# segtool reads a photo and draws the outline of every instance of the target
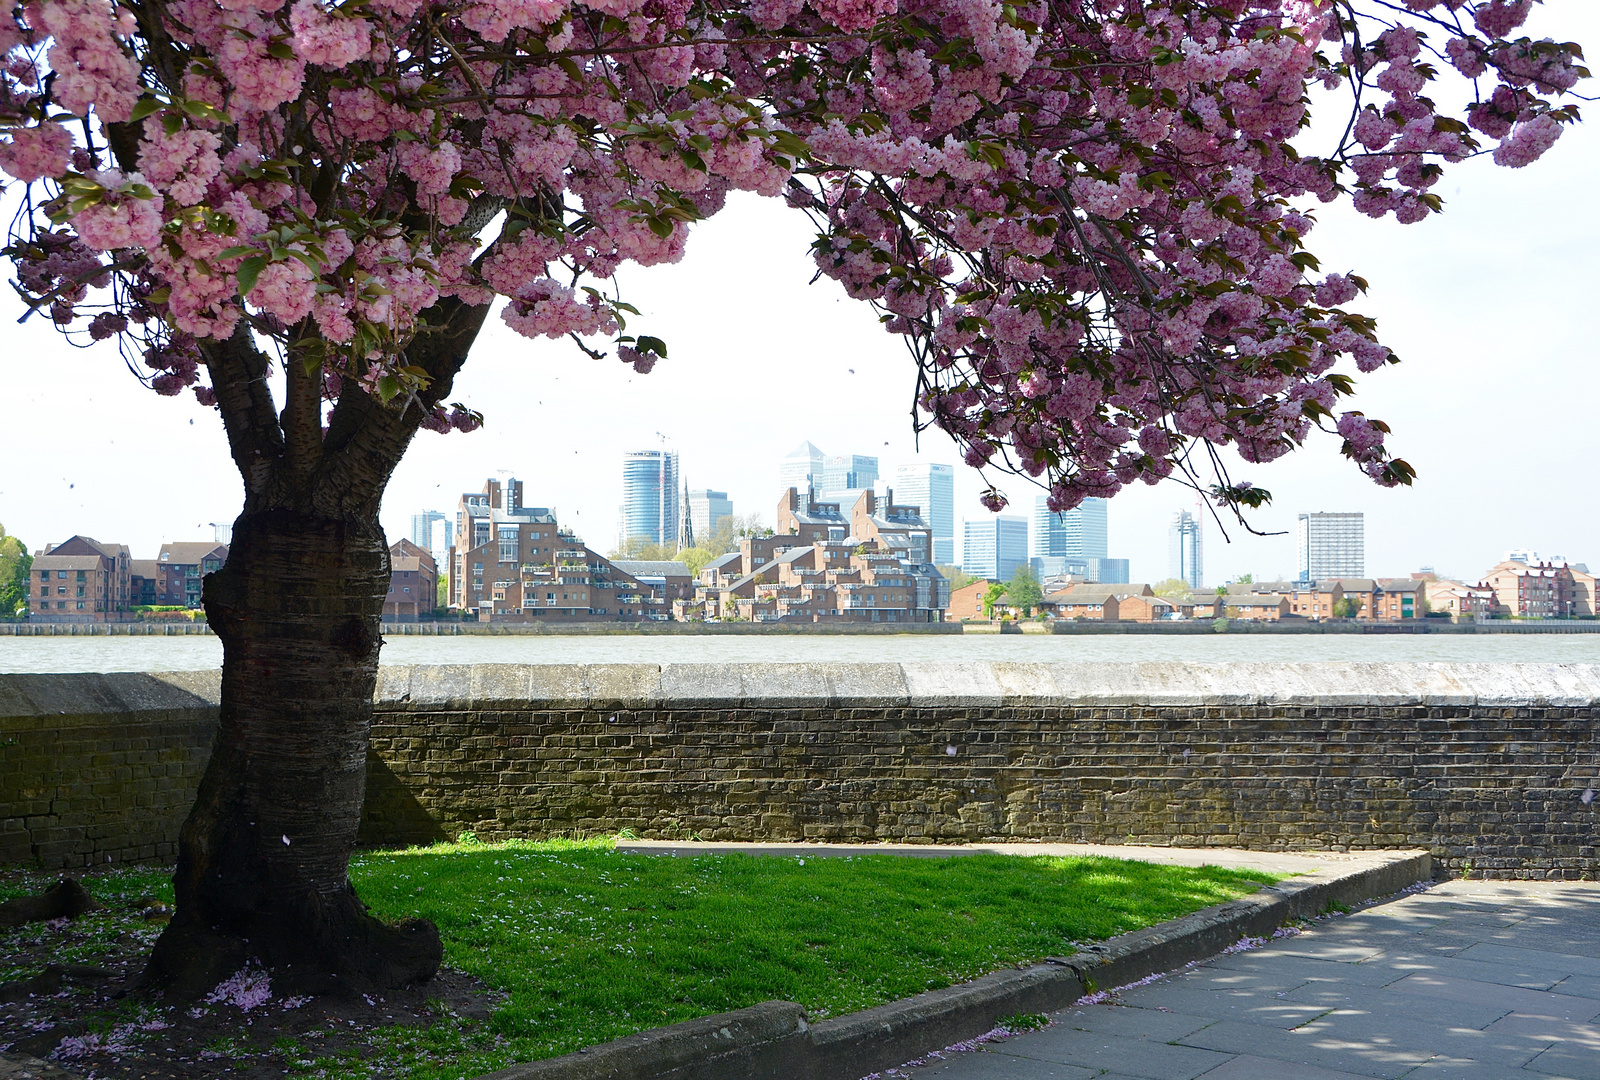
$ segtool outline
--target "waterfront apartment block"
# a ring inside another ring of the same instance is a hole
[[[1318,513],[1300,513],[1297,522],[1298,581],[1305,582],[1337,578],[1361,578],[1365,576],[1364,538],[1364,515],[1360,513]]]
[[[1596,581],[1584,564],[1573,564],[1558,556],[1543,558],[1531,551],[1511,552],[1485,575],[1484,583],[1495,592],[1499,607],[1512,616],[1526,618],[1557,618],[1596,615]]]
[[[586,546],[572,531],[559,525],[549,508],[524,506],[522,481],[489,479],[481,492],[461,494],[457,516],[457,546],[451,549],[448,605],[486,621],[533,622],[615,620],[640,620],[661,613],[662,603],[653,597],[650,588]]]
[[[130,618],[132,562],[127,545],[102,543],[81,535],[76,535],[58,545],[48,545],[34,556],[29,578],[29,618],[35,621],[65,623],[97,623],[126,621]]]
[[[391,569],[390,587],[383,608],[383,620],[394,622],[410,622],[432,615],[437,605],[437,568],[430,551],[409,539],[402,539],[390,547]]]
[[[950,602],[949,584],[930,561],[933,533],[917,507],[895,503],[892,489],[882,499],[871,491],[862,491],[846,516],[837,502],[823,502],[790,486],[777,506],[777,528],[771,536],[742,538],[739,550],[712,561],[700,570],[693,598],[676,601],[673,612],[680,619],[734,619],[763,622],[939,622]]]
[[[212,542],[177,542],[162,545],[156,560],[155,598],[153,603],[157,605],[186,607],[197,610],[202,607],[202,591],[204,577],[222,567],[228,558],[229,545]]]

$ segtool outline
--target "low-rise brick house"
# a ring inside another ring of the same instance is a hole
[[[488,480],[482,492],[462,494],[458,509],[455,545],[450,548],[449,607],[477,614],[478,619],[517,622],[641,620],[664,605],[651,589],[586,546],[571,530],[560,526],[550,509],[523,505],[523,482]]]
[[[181,606],[197,609],[202,608],[202,592],[204,576],[223,567],[228,555],[228,545],[211,542],[176,542],[162,545],[157,558],[156,605]]]
[[[1374,618],[1387,621],[1421,618],[1426,614],[1427,606],[1425,583],[1416,579],[1407,578],[1403,579],[1381,579],[1374,594]]]
[[[391,569],[390,587],[384,603],[383,618],[388,621],[411,622],[432,614],[436,606],[437,596],[437,567],[430,553],[408,539],[402,539],[390,547]]]
[[[1279,594],[1252,594],[1232,594],[1226,597],[1226,613],[1229,618],[1251,621],[1277,621],[1290,616],[1290,602],[1287,596]]]
[[[127,545],[101,543],[89,537],[76,535],[58,545],[49,545],[35,555],[29,575],[29,618],[36,621],[68,623],[122,622],[130,619],[132,562]]]
[[[996,583],[988,579],[977,579],[959,589],[952,591],[945,617],[947,621],[980,620],[990,617],[984,609],[984,598],[990,587]]]
[[[1046,613],[1062,619],[1080,619],[1110,621],[1150,621],[1164,616],[1172,606],[1163,600],[1159,606],[1143,602],[1156,599],[1149,584],[1131,584],[1081,584],[1046,596],[1041,607]],[[1122,615],[1123,599],[1135,599],[1139,601],[1128,605],[1129,615],[1125,620]],[[1161,615],[1154,614],[1158,609],[1162,611]]]

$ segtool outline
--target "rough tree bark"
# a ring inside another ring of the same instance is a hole
[[[407,359],[430,372],[431,384],[407,404],[385,406],[347,385],[323,432],[321,370],[289,358],[283,413],[275,413],[267,379],[268,363],[244,330],[207,351],[207,363],[246,496],[225,567],[204,581],[204,609],[224,648],[220,727],[195,804],[182,830],[175,880],[177,912],[152,953],[142,984],[183,1000],[202,995],[250,961],[271,971],[275,988],[288,993],[369,992],[429,979],[439,967],[442,946],[435,926],[419,918],[388,926],[367,912],[347,877],[363,804],[367,750],[390,562],[377,514],[384,488],[421,421],[449,389],[488,309],[445,300],[429,313],[429,328],[408,348]]]

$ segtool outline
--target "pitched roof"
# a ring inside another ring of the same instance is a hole
[[[113,544],[105,544],[80,534],[71,537],[62,543],[51,547],[49,554],[74,555],[96,555],[114,559],[120,554],[127,554],[127,545]]]
[[[142,578],[153,579],[158,576],[160,564],[158,560],[152,559],[136,559],[131,561],[131,574]]]
[[[169,564],[188,565],[197,564],[219,552],[222,560],[226,562],[228,546],[211,542],[176,542],[162,545],[158,561]]]
[[[737,563],[742,557],[741,552],[733,551],[717,557],[702,567],[702,571],[709,569],[720,569],[732,563]]]
[[[32,565],[34,569],[45,570],[100,570],[106,558],[100,555],[77,554],[57,555],[53,552],[35,557]]]

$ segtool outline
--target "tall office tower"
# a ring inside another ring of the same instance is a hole
[[[893,487],[896,504],[919,506],[923,518],[932,529],[933,561],[940,565],[953,565],[955,560],[954,468],[949,465],[919,463],[898,466]]]
[[[1107,558],[1108,532],[1107,499],[1087,498],[1077,508],[1053,514],[1048,507],[1048,496],[1042,494],[1036,497],[1030,539],[1030,557],[1067,557],[1077,559]]]
[[[677,451],[631,451],[623,457],[623,489],[624,493],[622,537],[624,541],[642,537],[654,544],[673,545],[676,541],[681,517],[679,487],[679,463]]]
[[[704,543],[716,529],[719,522],[733,514],[732,503],[726,493],[707,489],[700,489],[687,492],[688,512],[697,543]]]
[[[816,485],[818,491],[834,493],[848,491],[872,490],[878,475],[878,459],[871,456],[843,454],[839,455],[826,455]]]
[[[412,543],[429,552],[448,548],[452,545],[449,530],[450,518],[439,511],[428,510],[423,512],[411,515],[410,524],[410,539]],[[434,545],[435,526],[440,523],[445,526],[445,542],[441,545]]]
[[[964,537],[961,569],[968,575],[1007,582],[1018,566],[1028,565],[1028,520],[1021,516],[999,515],[964,521]]]
[[[1180,580],[1197,590],[1203,586],[1203,542],[1200,518],[1188,511],[1178,511],[1173,514],[1169,528],[1169,578]]]
[[[1298,580],[1304,582],[1338,578],[1359,578],[1365,576],[1364,541],[1364,514],[1359,512],[1319,512],[1299,514],[1297,524]]]
[[[786,490],[792,486],[802,497],[809,491],[821,488],[821,475],[825,456],[822,451],[807,440],[781,460],[779,466],[780,489]]]

